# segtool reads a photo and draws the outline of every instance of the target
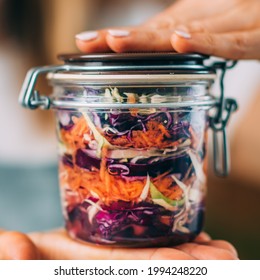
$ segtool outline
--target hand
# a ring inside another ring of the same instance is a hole
[[[97,246],[85,243],[85,244],[72,240],[63,229],[48,232],[42,233],[31,233],[29,236],[31,240],[24,234],[12,232],[5,232],[0,235],[0,259],[39,259],[60,260],[73,259],[77,260],[81,259],[88,260],[116,260],[120,259],[131,260],[141,259],[146,260],[174,260],[213,259],[228,259],[233,260],[237,259],[237,252],[231,244],[225,241],[215,240],[211,240],[209,236],[205,233],[201,233],[194,242],[181,245],[176,247],[162,248],[141,248],[137,250],[134,248],[110,248],[103,246]]]
[[[154,51],[176,51],[182,53],[194,52],[223,57],[229,59],[260,59],[260,18],[259,14],[260,8],[260,0],[221,0],[216,1],[200,0],[182,0],[176,2],[166,10],[139,26],[126,28],[110,28],[93,32],[86,32],[76,35],[76,43],[79,49],[83,52],[104,52],[113,51],[117,52]]]
[[[36,247],[29,237],[22,233],[10,231],[6,231],[0,230],[0,260],[31,260],[38,259],[40,258],[38,249]]]

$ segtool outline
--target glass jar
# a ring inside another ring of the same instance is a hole
[[[228,160],[225,127],[231,113],[237,106],[233,99],[225,99],[223,93],[223,81],[225,69],[230,67],[225,61],[206,66],[204,62],[208,57],[197,54],[153,53],[117,54],[69,55],[60,56],[65,65],[43,67],[32,69],[28,74],[20,95],[20,101],[23,106],[33,109],[40,107],[44,109],[52,108],[56,114],[56,123],[58,139],[59,175],[62,204],[66,227],[69,235],[77,240],[113,246],[140,247],[175,245],[193,240],[202,231],[205,211],[207,168],[207,140],[209,126],[213,128],[214,134],[215,168],[217,174],[226,175],[228,171]],[[47,78],[54,89],[51,97],[41,95],[34,89],[38,74],[48,73]],[[220,98],[216,98],[211,93],[211,87],[215,80],[217,69],[222,70]]]

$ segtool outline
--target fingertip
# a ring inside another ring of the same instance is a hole
[[[2,233],[0,237],[1,259],[10,260],[35,260],[39,259],[39,253],[35,245],[34,244],[25,234],[17,232],[4,232],[6,233]]]
[[[194,50],[191,39],[187,38],[181,37],[175,33],[171,35],[171,43],[174,50],[180,53],[190,53],[194,51]]]
[[[211,239],[210,235],[205,232],[201,232],[195,239],[194,242],[202,243],[206,242],[210,242],[211,240]]]
[[[120,53],[127,52],[129,48],[124,39],[120,38],[116,38],[108,34],[106,38],[107,43],[110,49],[115,52],[118,53]]]
[[[96,53],[109,52],[112,50],[105,44],[107,43],[99,42],[88,42],[77,39],[76,40],[76,45],[79,50],[83,53]]]
[[[78,49],[82,52],[87,52],[87,48],[88,50],[87,45],[84,41],[83,41],[76,38],[75,37],[75,42]]]
[[[106,40],[107,44],[111,50],[117,53],[121,53],[128,52],[133,50],[133,46],[135,42],[135,34],[134,34],[128,30],[108,30],[107,34],[106,35]]]
[[[83,41],[76,38],[75,41],[77,48],[82,52],[87,52],[88,48],[88,45]]]
[[[131,42],[132,38],[130,30],[124,29],[108,29],[106,33],[105,38],[107,44],[112,51],[119,53],[121,53],[129,51],[129,42],[132,43]],[[130,41],[129,41],[129,37],[130,37]]]
[[[109,47],[106,42],[105,35],[106,37],[106,31],[104,30],[98,30],[100,31],[95,31],[96,36],[89,36],[93,34],[95,33],[93,32],[89,32],[77,34],[75,37],[75,42],[77,47],[81,52],[86,53],[93,53],[108,52],[112,50]]]

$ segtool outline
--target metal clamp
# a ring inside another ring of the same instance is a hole
[[[23,106],[30,109],[35,109],[40,107],[42,109],[49,109],[51,104],[51,101],[49,97],[40,95],[38,91],[36,90],[35,89],[35,85],[37,81],[37,79],[39,75],[51,72],[56,73],[54,72],[63,71],[81,71],[85,69],[86,68],[76,66],[60,65],[50,65],[52,66],[47,66],[32,68],[27,74],[20,92],[19,99],[19,103]]]
[[[232,113],[237,110],[238,106],[236,100],[230,98],[224,99],[224,80],[225,74],[227,69],[233,68],[237,63],[236,61],[229,62],[229,61],[220,62],[214,63],[212,67],[217,70],[221,70],[220,83],[220,89],[221,93],[215,116],[210,118],[210,126],[213,131],[213,145],[214,165],[214,169],[215,173],[219,176],[224,177],[228,175],[230,171],[230,166],[229,151],[227,142],[226,127]]]

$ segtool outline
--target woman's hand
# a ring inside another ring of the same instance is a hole
[[[225,241],[215,240],[211,240],[209,236],[205,233],[201,233],[194,242],[181,245],[176,247],[154,248],[139,248],[137,251],[136,248],[111,248],[103,246],[99,246],[77,242],[70,238],[63,228],[49,232],[37,233],[31,233],[29,237],[23,234],[15,232],[8,232],[0,233],[0,259],[38,259],[61,260],[71,259],[80,260],[117,260],[121,259],[128,260],[185,260],[202,259],[206,260],[213,259],[224,259],[233,260],[237,259],[237,252],[231,244]]]
[[[183,53],[191,52],[202,53],[232,59],[260,59],[260,0],[221,0],[216,1],[200,0],[179,0],[166,10],[139,26],[126,28],[110,28],[98,31],[84,32],[76,35],[76,44],[81,51],[86,53],[95,52],[103,52],[112,51],[116,52],[155,51],[175,51]]]

